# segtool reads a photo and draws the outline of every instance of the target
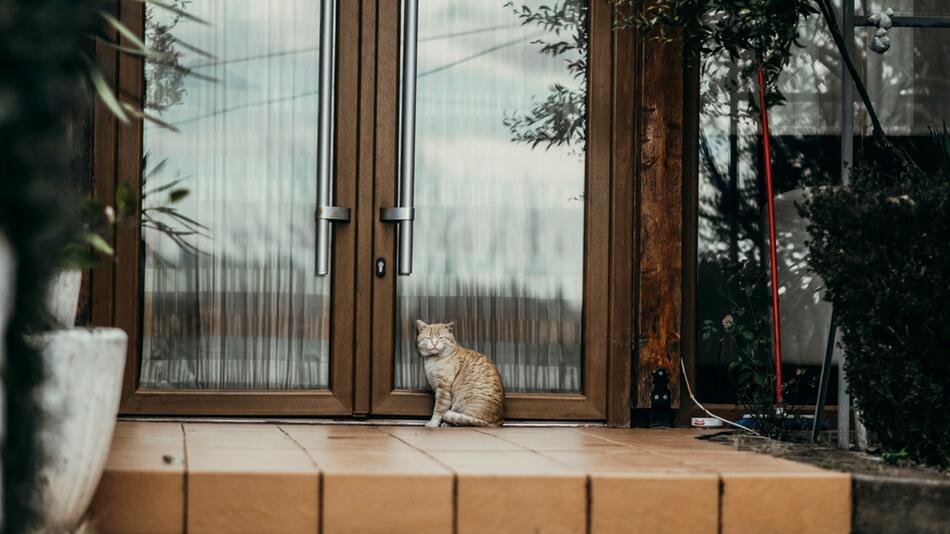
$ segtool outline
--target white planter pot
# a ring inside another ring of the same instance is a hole
[[[47,298],[47,309],[57,325],[63,328],[69,328],[74,327],[80,295],[82,276],[82,271],[74,270],[61,270],[51,281]]]
[[[45,529],[49,532],[69,532],[77,526],[93,497],[104,467],[109,451],[120,399],[128,336],[122,330],[110,328],[58,330],[39,336],[48,378],[42,388],[41,401],[46,413],[41,435],[46,455],[46,462],[40,474],[38,486],[45,514]]]

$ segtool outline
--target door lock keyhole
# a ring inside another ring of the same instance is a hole
[[[384,258],[380,257],[375,260],[375,273],[378,278],[384,278],[386,271],[386,262]]]

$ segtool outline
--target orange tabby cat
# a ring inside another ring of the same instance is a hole
[[[481,353],[458,346],[452,331],[455,322],[440,324],[429,324],[417,319],[417,347],[424,360],[425,373],[428,381],[435,393],[435,404],[431,420],[425,426],[436,427],[445,424],[456,426],[490,426],[501,425],[504,419],[504,390],[500,374],[492,361]]]

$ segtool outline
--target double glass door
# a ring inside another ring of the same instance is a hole
[[[161,54],[160,60],[124,60],[118,68],[144,69],[144,80],[120,79],[120,88],[142,95],[148,118],[120,146],[137,145],[141,223],[136,244],[141,269],[116,279],[139,292],[135,317],[117,319],[135,329],[136,359],[123,407],[129,412],[202,414],[423,415],[432,409],[422,361],[415,348],[415,321],[454,322],[458,343],[488,355],[502,372],[512,418],[603,419],[605,401],[608,173],[593,158],[602,151],[590,125],[609,118],[608,104],[591,103],[591,31],[610,30],[610,8],[588,1],[332,0],[205,0],[181,6],[193,18],[152,5],[124,17],[142,17],[145,42]]]

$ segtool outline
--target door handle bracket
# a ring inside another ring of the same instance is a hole
[[[380,208],[380,221],[385,222],[391,222],[414,221],[415,217],[415,207],[389,207],[389,208]]]
[[[351,218],[350,212],[350,208],[333,206],[317,206],[315,219],[318,221],[324,220],[334,222],[350,222]]]

